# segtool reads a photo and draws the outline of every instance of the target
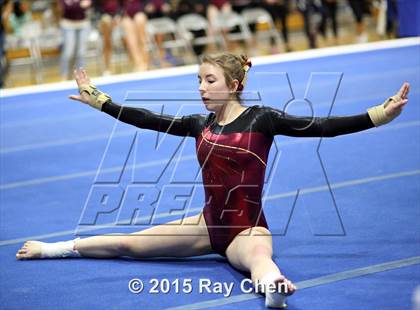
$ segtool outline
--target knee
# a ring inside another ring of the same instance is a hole
[[[270,257],[270,259],[272,255],[272,251],[271,248],[265,245],[256,245],[251,249],[251,253],[250,253],[252,257]]]
[[[133,25],[133,20],[129,17],[127,16],[125,16],[122,18],[121,25],[127,32],[127,30],[131,30],[131,29]]]
[[[107,14],[103,14],[101,17],[100,22],[101,27],[109,29],[112,25],[113,19],[111,15]]]
[[[265,245],[255,245],[251,250],[249,254],[251,266],[256,264],[260,264],[262,260],[263,261],[272,258],[272,249],[269,247]]]
[[[144,26],[146,24],[147,20],[147,16],[143,13],[137,13],[134,17],[135,22],[139,25]]]

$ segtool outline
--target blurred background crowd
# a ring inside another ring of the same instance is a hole
[[[401,13],[408,14],[409,9],[403,0],[200,0],[55,0],[0,0],[1,14],[0,36],[1,70],[0,87],[15,87],[70,79],[74,67],[87,67],[92,76],[102,76],[130,72],[140,72],[153,69],[196,63],[202,53],[224,51],[243,53],[251,56],[275,54],[320,47],[366,42],[413,35],[402,28]],[[420,1],[416,0],[404,0],[411,3]]]

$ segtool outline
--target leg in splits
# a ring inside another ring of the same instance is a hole
[[[185,218],[181,225],[178,220],[127,235],[109,235],[95,236],[83,239],[76,239],[74,242],[74,249],[79,253],[81,257],[104,258],[113,258],[125,256],[136,258],[165,257],[185,257],[203,255],[208,254],[213,252],[211,248],[210,241],[204,219],[202,215],[198,215]],[[46,245],[55,245],[36,241],[28,241],[23,246],[16,254],[17,259],[29,259],[48,258],[42,252]]]

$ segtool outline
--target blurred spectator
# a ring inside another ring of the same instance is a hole
[[[145,12],[148,19],[160,18],[163,17],[171,17],[173,8],[171,6],[170,2],[166,0],[149,0],[145,7]],[[160,66],[167,67],[171,66],[170,61],[174,62],[174,59],[170,53],[170,51],[165,51],[162,45],[166,35],[160,34],[155,36],[156,43],[159,49],[159,54]]]
[[[191,13],[195,13],[200,15],[204,17],[207,17],[207,12],[206,8],[207,8],[209,4],[209,0],[196,0],[198,1],[190,0],[180,0],[177,5],[174,11],[176,18],[178,18],[183,15]]]
[[[297,6],[303,17],[304,23],[304,28],[305,34],[308,40],[309,48],[316,48],[317,46],[316,38],[317,34],[317,28],[316,23],[317,19],[317,15],[321,14],[322,7],[321,0],[296,0]],[[359,0],[354,0],[357,1]]]
[[[209,3],[207,10],[207,18],[209,22],[210,26],[209,31],[210,31],[210,35],[215,35],[216,33],[216,29],[217,19],[219,15],[225,13],[229,13],[232,11],[232,7],[229,1],[225,0],[210,0]],[[226,33],[223,32],[224,37],[226,37]]]
[[[9,17],[8,21],[12,34],[19,36],[21,36],[23,27],[26,23],[32,20],[32,16],[30,11],[28,10],[27,3],[20,1],[13,1],[13,9]]]
[[[287,52],[291,51],[289,40],[288,31],[287,18],[289,10],[289,4],[290,6],[289,0],[263,0],[263,7],[269,12],[272,17],[275,24],[280,23],[281,25],[281,31],[284,44]],[[272,44],[275,42],[273,40]]]
[[[1,16],[0,25],[0,88],[2,88],[3,87],[7,70],[7,62],[5,52],[5,45],[6,25],[8,20],[11,13],[13,9],[13,3],[7,0],[0,0],[0,18]]]
[[[84,67],[84,56],[86,53],[88,37],[90,32],[90,22],[87,15],[87,11],[91,5],[91,0],[60,0],[59,4],[59,8],[61,12],[61,17],[60,24],[63,34],[63,43],[61,55],[61,75],[64,80],[69,79],[69,70],[71,61],[75,56],[75,68]]]
[[[119,15],[121,7],[120,6],[119,0],[101,0],[96,3],[97,8],[101,14],[99,26],[101,34],[102,34],[103,46],[104,68],[103,75],[110,75],[111,71],[112,42],[112,35],[113,31],[118,25],[120,21],[120,17]]]
[[[135,69],[137,71],[143,71],[148,69],[149,63],[149,58],[147,50],[147,36],[146,31],[147,17],[144,11],[144,1],[138,0],[122,0],[123,16],[122,21],[122,25],[129,55],[134,63]]]
[[[234,11],[240,14],[244,9],[257,7],[259,1],[255,0],[233,0],[229,1],[232,7],[233,11]]]
[[[373,4],[377,11],[377,25],[376,29],[379,36],[383,38],[387,37],[389,38],[393,38],[396,36],[397,28],[398,11],[397,8],[397,0],[376,0]]]
[[[210,0],[209,3],[207,10],[207,16],[209,21],[211,25],[214,25],[217,17],[220,13],[228,13],[232,11],[232,7],[229,0]]]
[[[200,15],[207,18],[207,12],[206,8],[210,5],[208,0],[182,0],[178,2],[178,3],[174,11],[174,15],[175,15],[177,19],[183,15],[192,13]],[[205,45],[193,45],[193,50],[197,56],[201,55],[206,47]],[[206,35],[205,30],[195,30],[191,32],[194,37],[201,37]]]
[[[368,42],[368,36],[365,28],[364,17],[365,14],[370,12],[369,4],[368,0],[348,0],[348,2],[352,10],[354,17],[356,21],[356,28],[357,42],[359,43],[363,43]]]
[[[257,2],[259,2],[256,0],[231,0],[230,3],[233,11],[239,14],[241,14],[244,9],[254,8],[259,6]],[[249,24],[250,30],[255,33],[257,24]]]
[[[322,18],[318,28],[320,34],[326,39],[327,37],[327,25],[331,20],[331,26],[334,38],[334,44],[337,45],[338,43],[338,37],[337,14],[337,0],[322,0],[322,8],[321,12],[322,14]]]
[[[144,10],[146,14],[149,19],[163,17],[170,17],[172,13],[172,8],[169,0],[149,0],[145,6]]]
[[[398,17],[397,0],[386,0],[387,2],[387,10],[386,27],[386,31],[388,38],[393,38],[396,36],[397,32],[397,27],[398,21],[397,23]]]
[[[232,8],[230,2],[232,1],[224,0],[209,0],[209,7],[211,7],[216,10],[222,12],[231,11]]]

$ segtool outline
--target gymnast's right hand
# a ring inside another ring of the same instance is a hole
[[[80,95],[70,95],[69,98],[73,100],[76,100],[89,105],[99,110],[103,110],[102,109],[103,104],[109,101],[112,101],[111,97],[97,89],[93,84],[92,86],[90,79],[85,70],[83,68],[74,71],[75,79],[77,83]]]

